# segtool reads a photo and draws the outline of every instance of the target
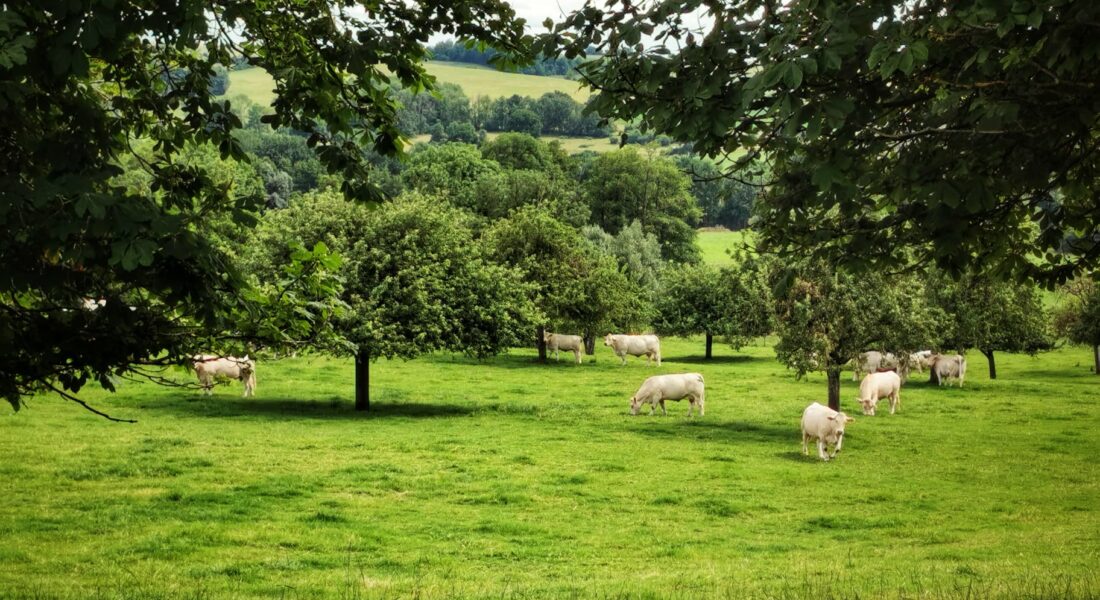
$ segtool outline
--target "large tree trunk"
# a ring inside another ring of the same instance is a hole
[[[355,357],[355,411],[365,411],[369,410],[369,353],[365,350],[360,350]]]
[[[986,357],[988,361],[989,374],[989,378],[992,380],[996,379],[996,366],[994,352],[993,350],[985,351],[987,350],[980,350]]]
[[[713,335],[710,332],[705,333],[706,338],[705,359],[711,359],[712,357]]]
[[[583,337],[585,352],[586,354],[595,357],[595,335],[592,333],[586,333]]]
[[[537,329],[537,338],[536,342],[538,351],[538,358],[540,362],[546,362],[547,358],[547,355],[545,339],[545,326],[539,326]]]
[[[1094,374],[1100,375],[1100,345],[1094,345]]]
[[[827,370],[828,392],[828,407],[839,412],[840,408],[840,387],[841,369],[838,367],[829,367]]]

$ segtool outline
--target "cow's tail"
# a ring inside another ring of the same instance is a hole
[[[965,378],[966,366],[966,361],[965,357],[961,356],[958,361],[959,375],[959,386],[962,387]]]

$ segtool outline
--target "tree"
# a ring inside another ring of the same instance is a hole
[[[573,166],[569,157],[559,145],[546,143],[527,133],[513,132],[506,132],[489,141],[481,148],[482,154],[486,159],[494,160],[502,166],[509,169],[522,169],[540,171],[554,178],[572,175]]]
[[[724,175],[713,161],[690,155],[677,157],[675,161],[678,167],[691,177],[691,194],[695,197],[702,212],[700,224],[704,226],[722,226],[734,230],[739,230],[748,226],[749,219],[752,215],[756,192],[753,186]]]
[[[1077,280],[1065,287],[1065,303],[1056,313],[1055,328],[1072,342],[1090,346],[1094,354],[1094,374],[1100,375],[1100,287],[1090,280]]]
[[[600,155],[591,161],[584,175],[583,187],[589,199],[593,222],[609,233],[615,234],[635,220],[640,222],[644,231],[654,234],[662,245],[662,256],[667,260],[687,263],[699,261],[699,251],[695,244],[696,233],[693,226],[701,214],[689,191],[690,181],[672,162],[664,158],[642,155],[632,147]]]
[[[945,318],[939,308],[924,305],[924,288],[917,277],[886,276],[876,271],[853,274],[833,269],[820,260],[813,259],[797,264],[792,271],[771,263],[768,268],[773,286],[779,289],[776,295],[777,357],[800,377],[811,371],[826,371],[829,407],[840,411],[840,375],[842,366],[865,350],[873,348],[891,352],[904,359],[915,349],[930,347],[936,340]]]
[[[483,175],[474,183],[471,193],[466,196],[470,202],[465,206],[475,213],[491,220],[503,217],[515,209],[524,206],[540,206],[559,220],[574,227],[579,227],[587,222],[590,214],[587,204],[579,193],[575,182],[564,177],[555,177],[540,170],[518,169],[506,169],[499,172],[490,172]]]
[[[558,91],[543,94],[536,102],[537,113],[541,120],[543,127],[543,133],[557,133],[565,135],[569,133],[568,129],[571,122],[575,119],[580,107],[568,94]]]
[[[832,264],[893,268],[900,264],[935,264],[953,274],[976,270],[1053,284],[1100,268],[1100,210],[1096,202],[1100,177],[1100,72],[1088,58],[1100,51],[1095,25],[1100,17],[1100,5],[1090,2],[934,1],[702,3],[690,0],[664,2],[589,4],[567,17],[541,38],[536,50],[569,58],[592,56],[578,65],[583,80],[600,92],[592,102],[600,116],[639,122],[648,129],[694,145],[695,151],[710,157],[739,155],[732,170],[768,183],[759,214],[764,244],[791,259],[810,252]]]
[[[480,136],[469,121],[456,121],[447,125],[446,130],[446,138],[452,141],[471,144],[478,144],[480,141]]]
[[[434,195],[447,199],[457,206],[469,208],[475,205],[477,200],[473,192],[475,183],[485,175],[499,173],[501,168],[495,161],[484,159],[477,147],[469,144],[456,143],[419,145],[410,155],[406,169],[402,174],[402,180],[407,187],[427,194]]]
[[[654,323],[655,330],[661,335],[689,336],[703,333],[705,337],[705,359],[712,359],[713,337],[725,338],[736,350],[752,339],[769,334],[773,326],[770,294],[762,279],[750,270],[728,267],[720,270],[706,265],[687,265],[665,269],[656,299],[656,316]],[[743,264],[753,266],[751,261]]]
[[[488,261],[482,246],[474,240],[465,215],[457,209],[427,196],[407,195],[373,210],[347,203],[331,192],[306,195],[290,208],[273,214],[264,220],[247,262],[261,274],[279,266],[283,258],[278,240],[288,238],[329,243],[346,257],[342,274],[345,278],[344,299],[350,308],[338,326],[355,347],[358,411],[369,408],[369,363],[381,357],[410,359],[435,349],[460,352],[480,358],[495,355],[521,342],[537,316],[519,272]]]
[[[987,358],[990,379],[997,379],[995,351],[1034,353],[1052,348],[1049,319],[1033,284],[1016,284],[994,280],[982,275],[968,275],[956,281],[942,273],[929,288],[931,303],[947,312],[949,325],[941,346],[963,352],[975,347]]]
[[[616,235],[608,234],[597,225],[587,225],[582,228],[582,235],[603,253],[615,257],[623,273],[643,290],[656,290],[659,285],[659,276],[665,264],[661,257],[661,246],[654,236],[643,231],[639,222],[635,220],[631,225],[623,229]]]
[[[373,3],[369,21],[341,5],[322,0],[268,4],[189,0],[155,5],[126,1],[91,0],[79,3],[8,3],[0,16],[0,153],[1,263],[5,272],[0,293],[0,395],[18,407],[22,396],[52,390],[69,399],[89,380],[111,389],[111,376],[141,371],[140,363],[179,364],[197,350],[280,342],[301,334],[309,294],[333,292],[326,283],[301,289],[298,303],[280,282],[305,282],[328,271],[324,248],[295,254],[304,274],[270,282],[283,290],[256,285],[207,236],[203,224],[212,213],[226,213],[243,226],[252,223],[261,198],[242,198],[215,184],[203,167],[184,164],[177,158],[186,147],[216,147],[223,158],[247,159],[234,134],[242,125],[228,100],[214,99],[208,86],[216,65],[230,65],[238,55],[273,75],[277,97],[267,124],[300,130],[326,170],[343,175],[342,188],[351,197],[376,200],[382,195],[370,182],[363,146],[386,156],[401,151],[392,79],[407,87],[432,86],[421,63],[427,57],[423,44],[432,33],[447,33],[487,43],[506,51],[521,51],[523,23],[499,0],[443,1],[427,4]],[[135,140],[151,140],[157,151],[142,162],[152,181],[149,193],[135,193],[113,183]],[[85,298],[106,298],[105,311],[78,310]],[[184,68],[187,74],[167,85],[163,76]]]
[[[510,113],[506,122],[506,127],[508,131],[523,133],[538,137],[544,127],[539,116],[535,111],[525,108],[521,108]]]
[[[579,231],[558,220],[544,207],[528,206],[516,210],[507,218],[496,222],[485,236],[496,261],[515,266],[525,273],[525,280],[533,285],[533,299],[547,319],[535,334],[540,360],[545,361],[545,346],[542,339],[546,324],[581,331],[587,354],[593,354],[596,334],[613,330],[634,330],[649,322],[652,315],[652,305],[647,291],[621,269],[614,256],[602,252],[583,238]]]

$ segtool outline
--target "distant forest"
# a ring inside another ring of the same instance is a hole
[[[434,60],[457,62],[484,65],[488,65],[491,58],[497,54],[493,49],[483,50],[467,47],[461,43],[450,40],[441,42],[429,47]],[[576,74],[574,69],[580,61],[576,59],[554,58],[541,58],[533,64],[519,69],[518,73],[541,76],[561,76],[575,79]]]

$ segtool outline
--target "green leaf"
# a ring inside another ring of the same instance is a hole
[[[786,70],[784,74],[784,82],[790,90],[797,89],[801,84],[803,77],[802,71],[796,63],[792,62],[785,63]]]

